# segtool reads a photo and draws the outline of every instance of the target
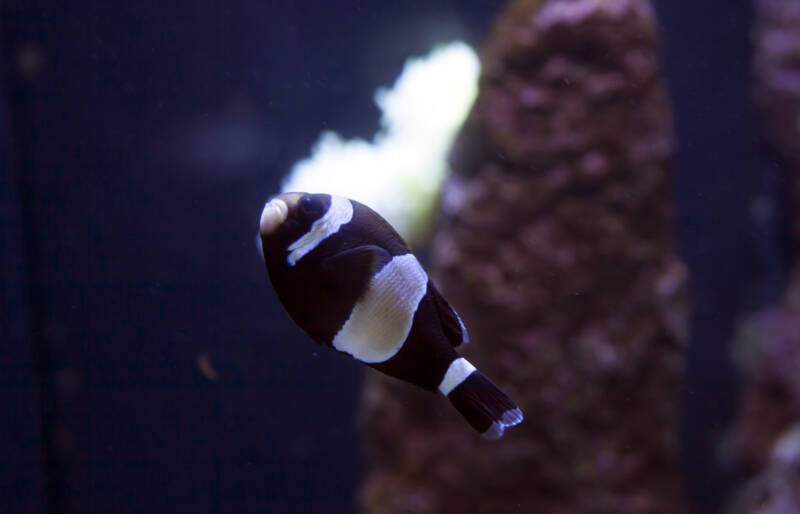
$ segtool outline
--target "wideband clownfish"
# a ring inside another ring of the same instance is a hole
[[[269,277],[280,301],[290,316],[314,341],[334,348],[384,373],[446,396],[473,428],[489,439],[501,438],[505,428],[520,423],[523,418],[522,412],[510,398],[454,349],[468,340],[467,330],[456,312],[438,291],[402,238],[380,215],[361,203],[342,197],[325,194],[287,193],[274,198],[265,205],[260,220],[261,247]]]

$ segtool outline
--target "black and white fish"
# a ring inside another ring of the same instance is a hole
[[[469,340],[466,328],[456,312],[438,291],[404,241],[382,217],[365,205],[342,197],[325,194],[287,193],[275,197],[265,205],[260,220],[260,232],[262,251],[271,283],[288,314],[314,341],[334,348],[382,372],[428,390],[441,392],[479,433],[490,440],[501,437],[505,428],[520,423],[523,418],[522,412],[510,398],[454,349]]]

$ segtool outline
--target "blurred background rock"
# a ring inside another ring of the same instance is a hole
[[[472,342],[463,353],[510,393],[527,417],[499,442],[477,441],[459,428],[459,420],[436,407],[441,400],[371,374],[365,393],[364,437],[367,442],[367,479],[362,490],[364,512],[479,512],[579,512],[638,513],[679,512],[680,506],[674,444],[677,392],[686,335],[685,272],[674,248],[671,190],[667,162],[671,149],[671,118],[658,70],[657,39],[652,13],[648,2],[540,2],[523,0],[511,3],[495,21],[481,49],[482,72],[479,96],[452,154],[454,174],[442,192],[442,220],[431,248],[433,274],[470,329]]]

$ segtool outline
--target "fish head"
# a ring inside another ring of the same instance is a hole
[[[266,259],[269,254],[284,253],[290,244],[309,232],[313,224],[325,214],[331,203],[331,195],[323,194],[313,194],[298,192],[290,192],[278,195],[267,202],[262,211],[259,228],[262,250]]]

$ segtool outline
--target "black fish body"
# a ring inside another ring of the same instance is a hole
[[[262,251],[271,283],[289,316],[316,342],[329,346],[389,375],[445,395],[475,429],[491,440],[501,437],[505,427],[519,424],[523,414],[513,401],[467,361],[459,356],[455,348],[468,340],[467,331],[456,312],[437,290],[403,240],[385,220],[367,206],[346,198],[324,194],[288,193],[272,199],[263,209],[260,225]]]

